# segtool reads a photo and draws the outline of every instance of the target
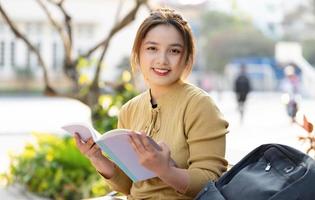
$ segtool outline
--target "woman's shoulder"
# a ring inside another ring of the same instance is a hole
[[[185,93],[187,97],[188,99],[189,97],[189,101],[195,101],[199,102],[200,101],[204,101],[213,103],[213,101],[209,93],[208,93],[202,89],[192,84],[186,83],[185,89]]]

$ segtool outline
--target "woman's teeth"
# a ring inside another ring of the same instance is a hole
[[[155,71],[159,73],[166,73],[170,70],[166,69],[162,69],[154,68],[154,72]]]

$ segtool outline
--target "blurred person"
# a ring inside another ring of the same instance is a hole
[[[300,92],[300,81],[298,75],[296,74],[294,66],[290,65],[289,65],[284,68],[285,77],[282,83],[282,90],[284,93],[283,97],[285,105],[286,105],[286,111],[292,122],[295,122],[295,118],[298,110],[298,104],[297,100]]]
[[[90,139],[86,143],[82,143],[78,135],[75,136],[78,148],[91,162],[96,169],[113,189],[127,195],[127,199],[165,199],[180,200],[193,199],[208,181],[217,179],[227,168],[227,162],[225,158],[225,143],[228,124],[209,95],[201,89],[185,82],[186,77],[190,74],[194,60],[195,45],[191,29],[186,20],[174,10],[164,8],[153,11],[141,24],[136,35],[131,56],[131,65],[134,71],[139,70],[143,76],[149,89],[129,101],[121,108],[118,118],[118,128],[130,129],[130,142],[139,157],[139,162],[145,167],[155,173],[158,177],[135,183],[112,162],[104,156],[98,146]],[[159,142],[162,150],[156,150],[148,140],[146,134]],[[142,132],[140,135],[132,131]]]
[[[242,122],[244,115],[245,104],[247,99],[247,97],[248,95],[251,90],[251,86],[250,81],[247,75],[246,70],[246,66],[245,64],[241,64],[239,73],[234,82],[234,93],[235,91],[238,107],[239,112],[240,114],[240,118]]]
[[[298,76],[295,71],[295,67],[293,65],[289,65],[285,67],[284,70],[285,77],[282,83],[282,90],[287,93],[291,96],[293,96],[297,94],[299,94],[300,81]]]

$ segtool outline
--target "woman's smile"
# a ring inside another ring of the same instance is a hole
[[[164,76],[168,75],[171,71],[172,70],[161,68],[152,68],[153,72],[158,75],[160,76]]]

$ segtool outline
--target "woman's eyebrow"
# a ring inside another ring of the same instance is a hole
[[[145,45],[158,45],[158,43],[153,41],[148,41],[143,44]]]
[[[159,43],[152,41],[148,41],[143,44],[145,45],[158,45]],[[174,47],[179,47],[183,48],[183,45],[179,43],[175,43],[168,45]]]
[[[183,48],[183,45],[179,43],[176,43],[169,45],[173,47],[178,47]]]

